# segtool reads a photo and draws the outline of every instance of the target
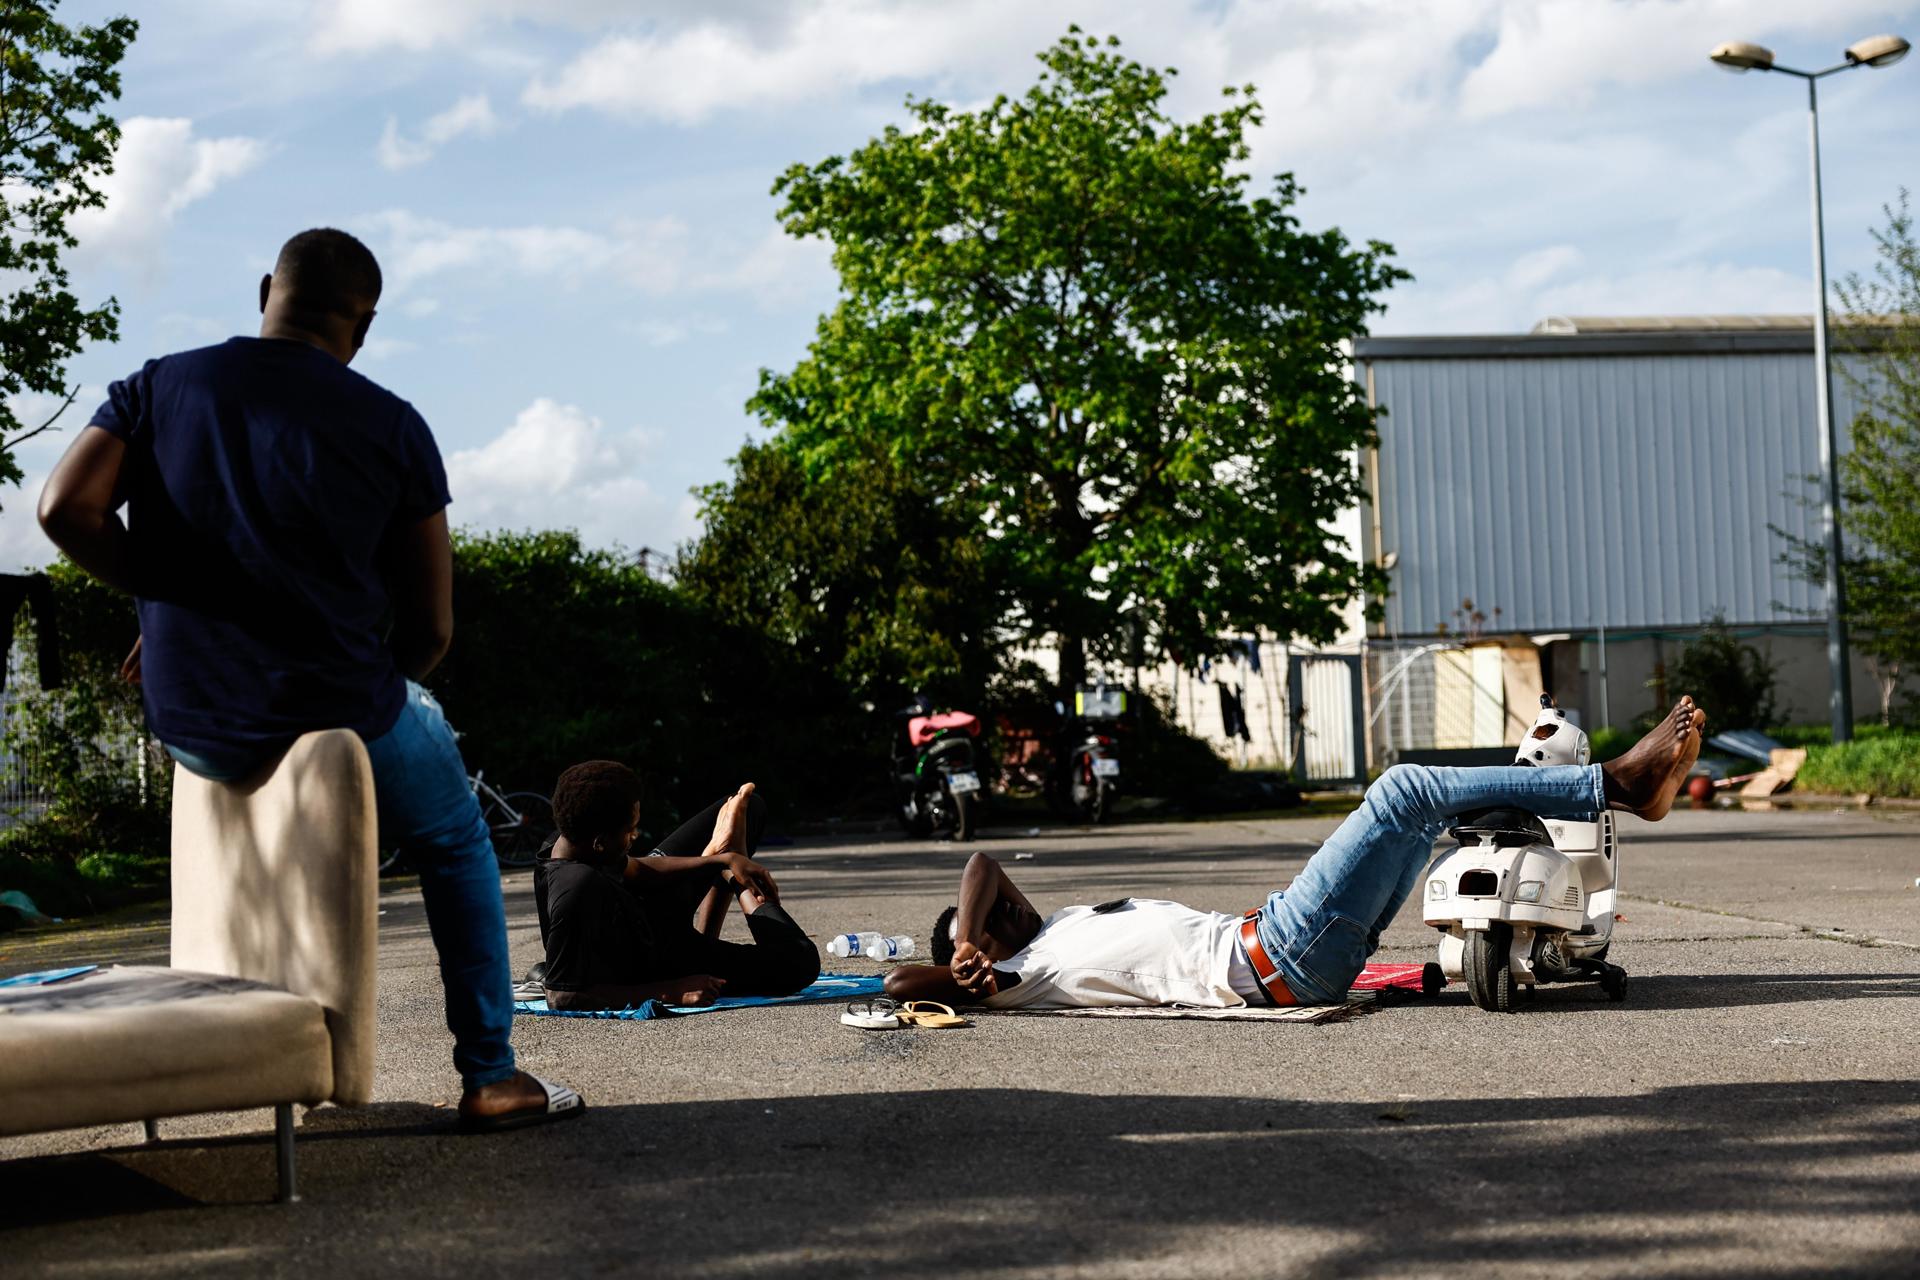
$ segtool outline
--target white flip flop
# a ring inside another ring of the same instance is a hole
[[[863,1029],[896,1029],[902,1025],[895,1011],[898,1007],[895,1001],[882,997],[852,1001],[841,1015],[840,1020],[843,1025]]]

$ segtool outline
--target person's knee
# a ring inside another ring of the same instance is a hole
[[[809,941],[804,948],[796,948],[787,976],[795,992],[813,984],[820,977],[822,962],[818,948]]]
[[[1373,785],[1373,790],[1381,795],[1394,798],[1418,793],[1423,789],[1427,781],[1428,772],[1425,766],[1407,763],[1397,763],[1385,770]]]
[[[1395,816],[1405,817],[1419,809],[1431,787],[1431,773],[1427,766],[1399,762],[1385,770],[1369,790],[1368,799]]]

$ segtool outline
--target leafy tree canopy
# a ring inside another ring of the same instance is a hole
[[[891,706],[917,688],[943,700],[976,698],[994,668],[1000,601],[983,567],[983,531],[938,502],[885,457],[845,458],[829,473],[809,477],[795,451],[778,441],[744,447],[735,460],[733,480],[701,489],[704,535],[681,555],[675,579],[717,619],[762,632],[791,650],[801,668],[832,675],[851,695]]]
[[[1916,243],[1907,193],[1903,190],[1897,203],[1885,208],[1886,226],[1872,232],[1879,256],[1871,275],[1850,274],[1836,286],[1845,329],[1867,357],[1863,376],[1846,371],[1862,406],[1851,427],[1851,447],[1838,463],[1845,553],[1841,576],[1852,642],[1869,657],[1880,680],[1880,715],[1889,722],[1903,676],[1920,670],[1920,518],[1920,244]],[[1825,583],[1826,549],[1821,538],[1803,539],[1776,528],[1788,545],[1784,560],[1795,574],[1813,583]]]
[[[1360,500],[1350,455],[1373,437],[1373,415],[1343,371],[1342,342],[1362,332],[1380,292],[1404,276],[1377,240],[1355,249],[1339,231],[1304,232],[1292,210],[1301,188],[1283,174],[1267,196],[1249,191],[1246,133],[1263,119],[1252,89],[1228,89],[1226,107],[1186,124],[1165,113],[1167,77],[1074,30],[1040,57],[1045,72],[1025,94],[968,111],[911,99],[912,129],[891,128],[850,156],[790,168],[774,186],[788,232],[831,239],[843,297],[820,321],[807,357],[787,373],[766,372],[750,407],[778,428],[817,474],[880,453],[984,530],[983,565],[1013,603],[1005,620],[1025,636],[1061,638],[1063,684],[1080,678],[1085,650],[1113,656],[1133,638],[1201,654],[1227,634],[1257,630],[1324,641],[1335,632],[1341,603],[1386,584],[1327,531],[1336,514]]]
[[[74,212],[105,203],[95,183],[110,170],[120,134],[117,123],[100,109],[121,90],[117,68],[138,29],[132,18],[116,18],[96,27],[66,27],[51,16],[58,0],[0,0],[0,204],[0,324],[0,481],[17,483],[21,477],[11,449],[51,426],[54,417],[28,427],[19,420],[9,401],[24,392],[58,395],[70,404],[76,389],[66,383],[65,363],[86,341],[110,341],[117,336],[118,305],[112,298],[89,310],[71,292],[62,254],[77,244],[68,226]]]

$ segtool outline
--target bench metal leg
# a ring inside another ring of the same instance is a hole
[[[298,1200],[295,1178],[294,1128],[293,1104],[278,1104],[275,1109],[277,1161],[279,1194],[277,1198],[279,1203],[292,1203]]]
[[[153,1119],[147,1119],[142,1122],[145,1140],[149,1143],[157,1143],[160,1139],[157,1120]]]

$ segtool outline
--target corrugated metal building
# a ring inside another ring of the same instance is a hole
[[[1779,662],[1790,717],[1815,722],[1824,718],[1826,683],[1820,589],[1794,578],[1777,562],[1784,545],[1770,525],[1817,537],[1819,512],[1796,499],[1816,494],[1807,477],[1818,471],[1812,331],[1808,316],[1548,321],[1526,336],[1367,337],[1354,344],[1354,374],[1383,414],[1379,447],[1361,460],[1372,506],[1363,519],[1363,554],[1392,568],[1384,622],[1369,628],[1375,696],[1409,645],[1431,645],[1442,626],[1457,638],[1472,600],[1480,632],[1571,637],[1545,643],[1542,673],[1565,705],[1584,708],[1586,720],[1624,724],[1654,702],[1647,684],[1661,662],[1706,619],[1718,613]],[[1445,674],[1410,670],[1397,686],[1403,704],[1370,709],[1382,749],[1451,731],[1424,729]],[[1837,368],[1833,384],[1842,444],[1857,400]],[[1857,710],[1875,708],[1874,685],[1863,666],[1855,675]],[[1600,690],[1598,642],[1607,638],[1607,691]]]

